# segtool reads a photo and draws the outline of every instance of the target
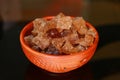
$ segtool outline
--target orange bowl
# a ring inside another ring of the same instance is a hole
[[[96,30],[90,23],[86,22],[86,25],[91,28],[96,32],[95,41],[94,39],[94,44],[87,49],[87,50],[72,54],[68,55],[52,55],[39,52],[32,49],[26,44],[24,38],[26,34],[30,33],[30,32],[33,28],[33,23],[31,22],[27,24],[22,30],[20,34],[20,41],[22,49],[25,55],[28,59],[31,62],[40,68],[41,68],[50,72],[58,73],[62,73],[71,71],[80,67],[87,63],[91,58],[93,55],[97,47],[97,46],[99,39],[98,32]],[[48,17],[46,17],[44,18],[48,20],[52,19],[52,16]]]

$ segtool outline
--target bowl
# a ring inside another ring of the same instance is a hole
[[[40,68],[41,68],[47,71],[55,73],[63,73],[71,71],[75,69],[79,68],[85,64],[91,59],[95,52],[98,44],[99,38],[98,32],[97,31],[94,26],[93,26],[88,22],[86,22],[87,27],[89,27],[93,29],[96,33],[95,39],[93,45],[88,48],[87,50],[72,54],[68,55],[55,55],[47,54],[36,51],[31,48],[26,44],[24,39],[25,35],[30,33],[30,32],[33,28],[33,24],[34,23],[30,22],[21,30],[20,37],[20,41],[22,49],[25,55],[31,63],[32,63]],[[48,20],[49,20],[53,18],[53,16],[49,16],[47,17],[43,17]]]

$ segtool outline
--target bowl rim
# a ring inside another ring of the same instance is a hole
[[[34,50],[28,46],[25,42],[24,37],[28,29],[29,30],[33,28],[33,21],[32,21],[28,23],[27,23],[21,31],[20,34],[20,42],[23,47],[24,45],[24,49],[25,47],[26,49],[34,54],[38,55],[42,54],[41,55],[49,56],[58,57],[73,56],[87,52],[93,49],[94,47],[95,49],[98,44],[99,39],[99,35],[97,31],[94,26],[90,24],[90,23],[86,21],[86,26],[92,28],[96,33],[95,39],[93,44],[86,50],[78,52],[72,54],[64,55],[57,55],[47,54],[40,52]],[[55,16],[46,16],[48,17],[43,17],[43,18],[48,20],[54,17]]]

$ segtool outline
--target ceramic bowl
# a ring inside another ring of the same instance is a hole
[[[39,52],[32,49],[26,44],[24,39],[25,35],[30,33],[30,32],[33,28],[33,23],[31,22],[26,25],[25,26],[21,31],[20,36],[20,41],[22,49],[25,55],[28,59],[31,62],[40,68],[41,68],[50,72],[59,73],[63,73],[71,71],[75,69],[79,68],[85,64],[91,59],[94,54],[95,50],[96,50],[99,39],[98,33],[94,27],[94,25],[93,27],[90,23],[86,22],[87,27],[89,27],[93,29],[96,33],[95,40],[94,39],[94,44],[87,49],[87,50],[76,53],[69,55],[52,55]],[[45,19],[49,20],[53,18],[51,17],[45,17]]]

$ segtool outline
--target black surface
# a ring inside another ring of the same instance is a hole
[[[105,45],[116,41],[120,41],[120,24],[112,24],[110,25],[105,25],[97,26],[96,28],[98,31],[100,38],[99,47],[98,45],[99,48]]]
[[[3,31],[3,23],[4,22],[0,21],[0,41],[2,39]]]
[[[15,23],[12,28],[5,33],[0,41],[0,63],[1,61],[0,70],[0,80],[102,80],[104,77],[119,73],[120,73],[120,58],[115,58],[103,60],[95,61],[92,60],[82,67],[78,69],[71,72],[66,73],[62,74],[58,74],[50,73],[38,68],[28,61],[21,49],[19,39],[19,35],[21,30],[27,22],[18,22],[20,23]],[[103,26],[99,26],[95,28],[98,30],[100,37],[99,46],[98,44],[97,52],[101,47],[105,46],[105,45],[115,41],[120,41],[120,25],[105,25]],[[120,53],[119,51],[118,53]]]

